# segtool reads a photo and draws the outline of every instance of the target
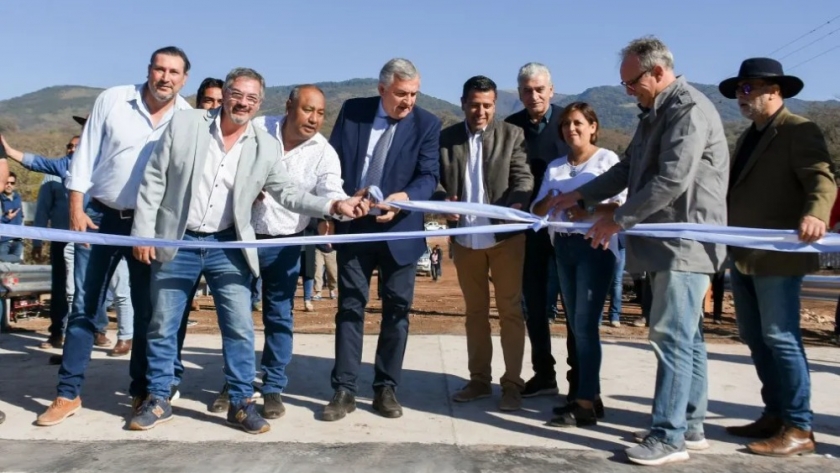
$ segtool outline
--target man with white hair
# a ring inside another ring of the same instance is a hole
[[[423,214],[419,212],[400,212],[389,205],[389,201],[431,199],[439,180],[439,140],[441,121],[431,113],[415,105],[420,87],[420,74],[409,60],[398,58],[388,61],[380,71],[378,88],[379,96],[351,99],[344,102],[329,140],[340,159],[344,191],[350,195],[371,186],[378,186],[386,197],[368,217],[336,224],[336,233],[370,233],[423,231]],[[361,364],[365,312],[372,273],[377,268],[382,290],[382,320],[374,367],[374,410],[388,418],[402,417],[402,409],[396,397],[408,335],[409,311],[413,300],[417,261],[426,250],[425,238],[337,245],[339,304],[336,320],[336,350],[331,382],[335,394],[323,413],[323,420],[337,421],[354,410],[358,374]]]
[[[729,151],[720,116],[709,99],[689,84],[685,77],[675,75],[673,55],[664,43],[652,36],[632,40],[621,52],[620,75],[627,94],[636,98],[642,111],[636,133],[627,150],[627,157],[608,171],[573,192],[556,197],[555,208],[561,211],[576,205],[578,201],[597,202],[628,188],[628,197],[624,205],[597,221],[587,233],[593,244],[607,246],[612,235],[641,223],[697,223],[726,226]],[[650,272],[652,292],[649,338],[658,362],[650,431],[635,433],[640,445],[626,450],[631,462],[646,465],[657,465],[689,459],[686,449],[708,448],[703,429],[707,403],[707,362],[702,330],[702,303],[712,275],[720,269],[726,256],[726,246],[680,238],[657,239],[627,235],[626,239],[627,265],[630,272]]]
[[[554,251],[546,228],[536,232],[526,232],[525,259],[522,285],[527,330],[531,345],[531,359],[535,375],[526,382],[522,394],[523,398],[545,395],[553,395],[558,393],[555,368],[555,360],[551,352],[551,341],[547,308],[547,283],[550,264],[555,264]],[[534,189],[539,189],[549,162],[568,153],[568,147],[560,138],[559,126],[562,107],[551,103],[554,92],[551,73],[545,65],[531,61],[520,68],[517,78],[519,97],[525,109],[507,117],[505,121],[523,129],[527,147],[527,158],[534,181]],[[570,330],[566,330],[569,334],[567,341],[568,362],[570,369],[567,374],[569,385],[567,401],[575,399],[577,381],[574,340]],[[602,415],[604,405],[598,404],[595,409]]]

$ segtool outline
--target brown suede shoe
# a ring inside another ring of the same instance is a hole
[[[49,349],[54,348],[59,349],[63,348],[63,337],[59,336],[58,337],[50,336],[48,339],[40,344],[40,349]]]
[[[104,333],[95,333],[94,345],[98,347],[106,347],[111,345],[111,340],[107,338],[106,334]]]
[[[123,356],[127,354],[131,351],[132,347],[132,340],[130,339],[128,340],[119,340],[112,350],[109,354],[110,357],[116,357]]]
[[[81,400],[78,396],[72,400],[60,397],[56,398],[46,411],[37,418],[36,425],[43,426],[50,426],[58,424],[64,421],[67,417],[71,416],[81,409]]]
[[[768,439],[753,442],[747,445],[748,450],[755,454],[766,456],[779,457],[786,457],[814,453],[815,449],[815,441],[812,431],[807,431],[790,426],[786,426],[774,436]]]
[[[740,437],[762,439],[768,439],[776,435],[784,426],[781,418],[769,415],[763,415],[757,420],[747,425],[726,427],[726,431],[731,434]]]
[[[514,385],[502,386],[502,399],[499,400],[499,410],[507,412],[514,411],[518,411],[522,406],[522,388]]]
[[[469,402],[485,398],[490,397],[492,393],[492,389],[490,385],[477,381],[469,381],[463,388],[452,396],[452,400],[456,402]]]

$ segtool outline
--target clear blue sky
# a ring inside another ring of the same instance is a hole
[[[475,74],[488,75],[503,88],[514,88],[517,68],[529,61],[541,61],[552,69],[556,92],[577,93],[589,87],[619,83],[617,51],[634,37],[653,33],[665,41],[675,54],[677,71],[692,81],[715,84],[736,72],[743,58],[764,55],[840,14],[840,0],[643,0],[550,0],[486,1],[446,0],[385,1],[379,0],[147,0],[135,1],[113,0],[1,0],[2,29],[0,99],[14,97],[52,85],[84,85],[102,87],[143,81],[149,54],[158,47],[172,44],[184,48],[194,65],[184,95],[192,94],[205,76],[223,77],[232,67],[251,66],[263,74],[270,85],[343,80],[358,77],[375,77],[384,61],[399,55],[413,60],[423,74],[422,91],[456,103],[463,81]],[[840,94],[840,47],[789,72],[799,75],[807,85],[799,98],[823,100]],[[773,56],[778,58],[816,39],[820,41],[782,60],[786,69],[840,44],[840,32],[824,36],[840,27],[840,18]]]

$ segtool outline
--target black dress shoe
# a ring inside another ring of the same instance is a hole
[[[598,398],[594,403],[594,409],[596,418],[601,419],[605,418],[605,410],[604,405],[602,399]],[[574,399],[572,399],[567,401],[567,404],[562,406],[557,406],[553,408],[553,414],[557,416],[562,415],[565,411],[567,406],[574,403]]]
[[[384,417],[389,418],[398,418],[402,416],[403,412],[402,408],[398,402],[393,388],[389,386],[384,386],[386,387],[377,388],[372,406],[374,410]]]
[[[550,426],[564,428],[575,427],[581,427],[597,425],[597,419],[594,407],[587,409],[574,402],[559,409],[555,409],[555,416],[546,424]]]
[[[332,399],[324,409],[322,415],[322,420],[327,421],[336,421],[344,418],[347,414],[352,412],[356,409],[355,398],[353,394],[343,390],[337,390]]]
[[[263,418],[268,419],[276,419],[282,417],[285,413],[285,407],[280,393],[269,393],[264,395]]]

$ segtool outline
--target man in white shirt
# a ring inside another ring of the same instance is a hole
[[[347,199],[342,187],[341,169],[337,154],[327,140],[320,132],[326,111],[326,99],[321,89],[314,85],[301,85],[293,88],[285,105],[286,116],[266,116],[255,118],[252,122],[255,127],[265,130],[279,141],[282,149],[282,160],[292,181],[296,182],[302,191],[333,199]],[[263,416],[269,419],[280,418],[286,411],[280,396],[287,384],[285,368],[291,360],[293,339],[293,324],[292,305],[300,269],[301,245],[259,248],[258,253],[263,285],[262,293],[263,299],[262,311],[265,330],[265,343],[262,356],[263,386],[261,390],[264,399]],[[310,224],[311,217],[287,210],[268,193],[262,192],[253,206],[251,222],[257,239],[303,236],[304,229]],[[227,411],[229,385],[225,385],[220,395],[210,408],[211,412]]]
[[[152,53],[146,83],[108,88],[99,95],[81,135],[81,139],[72,160],[66,185],[69,190],[70,229],[77,231],[95,230],[106,234],[129,235],[133,224],[135,203],[143,172],[154,148],[174,113],[192,107],[178,94],[187,80],[191,62],[180,48],[169,46]],[[85,370],[89,362],[94,341],[96,313],[107,291],[109,282],[120,260],[125,257],[128,262],[132,304],[134,308],[134,341],[131,353],[130,372],[132,380],[129,393],[137,399],[146,396],[146,334],[150,316],[149,267],[131,258],[131,247],[92,245],[90,252],[77,252],[75,261],[77,280],[72,310],[68,320],[56,399],[36,423],[42,426],[58,424],[81,408],[80,392]]]
[[[453,238],[454,262],[466,304],[466,330],[470,382],[453,396],[455,402],[467,402],[491,396],[491,372],[492,346],[489,316],[490,306],[489,282],[491,274],[500,319],[502,348],[506,369],[501,379],[502,393],[499,409],[505,411],[519,410],[521,403],[521,392],[525,384],[521,376],[525,339],[525,324],[522,308],[522,273],[524,264],[525,234],[519,233],[474,233]],[[524,133],[521,128],[503,121],[495,121],[496,84],[486,76],[476,76],[465,82],[461,101],[466,120],[444,129],[440,138],[440,161],[441,179],[435,197],[464,202],[496,205],[521,209],[530,201],[534,180],[528,165]],[[496,223],[484,217],[448,215],[450,226],[469,227],[490,225]]]
[[[201,243],[255,240],[255,234],[251,222],[252,206],[263,190],[286,209],[323,218],[335,215],[354,217],[367,214],[367,204],[359,197],[339,200],[316,196],[301,189],[286,169],[278,140],[250,123],[263,101],[265,84],[262,76],[252,69],[236,68],[227,75],[223,91],[223,106],[218,109],[187,111],[175,115],[148,163],[137,199],[137,213],[132,232],[133,236]],[[184,248],[139,246],[134,248],[134,258],[151,266],[152,317],[148,335],[148,396],[135,412],[129,426],[130,430],[147,430],[172,418],[169,395],[174,376],[174,363],[177,355],[178,331],[195,281],[203,275],[214,298],[223,342],[224,369],[230,397],[227,422],[253,434],[267,432],[271,427],[259,414],[252,398],[255,357],[253,320],[251,313],[251,283],[260,270],[256,249]]]

